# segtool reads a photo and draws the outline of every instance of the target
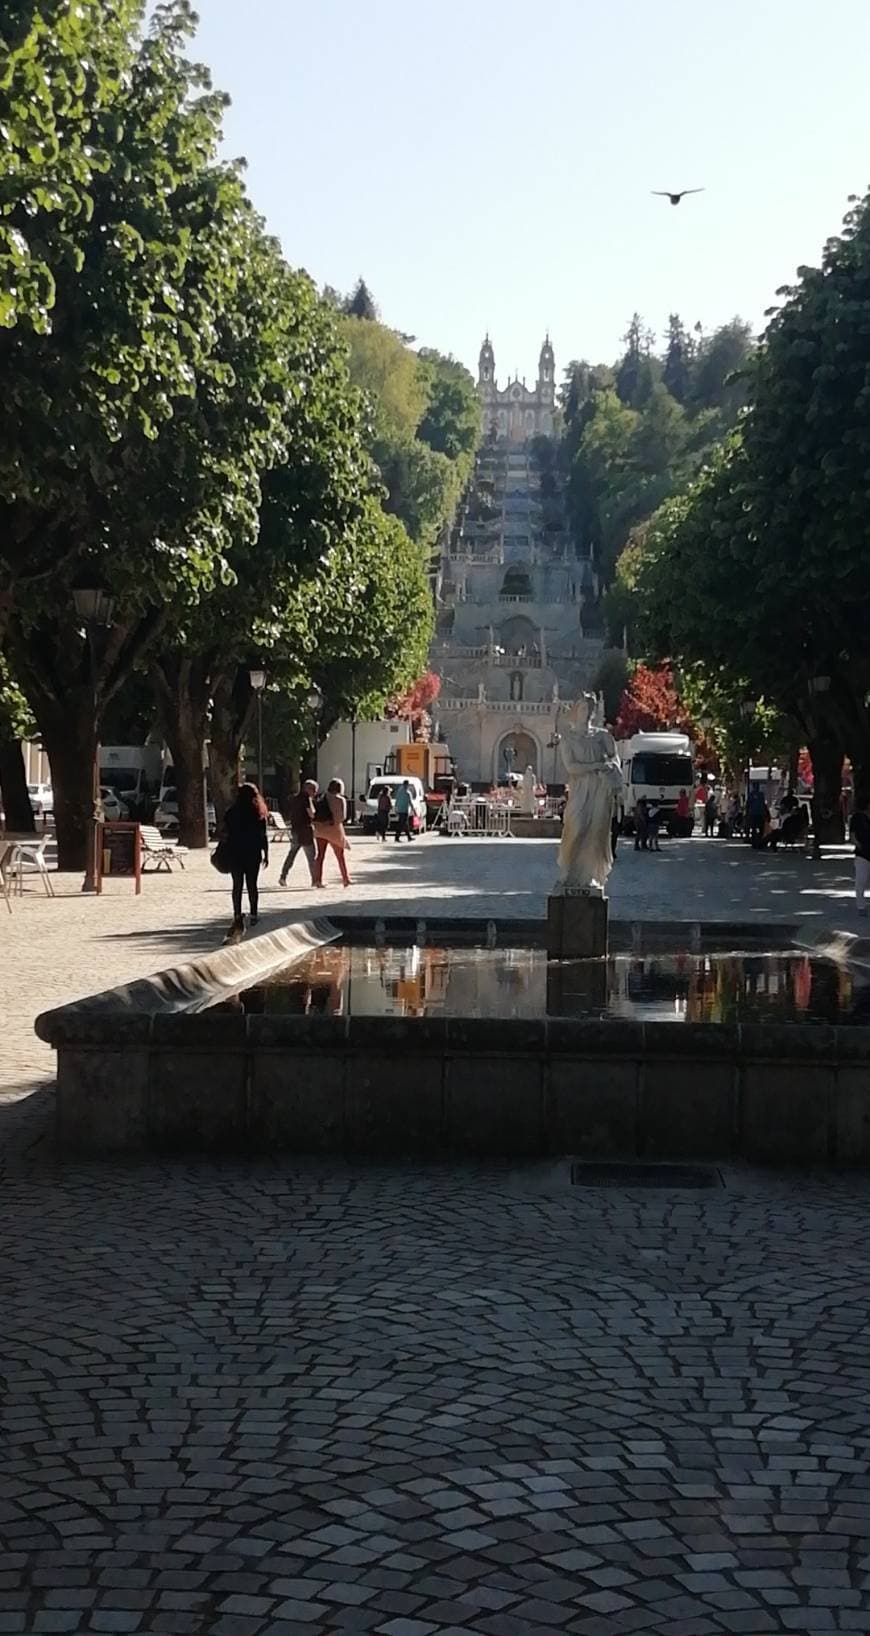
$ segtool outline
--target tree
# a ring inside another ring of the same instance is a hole
[[[186,4],[162,5],[115,98],[98,112],[91,134],[106,156],[106,167],[92,177],[93,211],[82,211],[70,226],[73,253],[58,253],[52,269],[56,293],[52,332],[46,336],[22,328],[0,333],[0,357],[5,389],[0,409],[0,544],[7,583],[13,664],[36,714],[51,763],[61,868],[77,867],[83,855],[95,747],[101,713],[162,626],[175,599],[189,600],[226,574],[230,550],[256,529],[260,470],[278,455],[287,382],[277,367],[269,271],[274,255],[247,203],[237,170],[217,163],[223,99],[211,93],[205,74],[185,61],[182,48],[193,24]],[[105,579],[116,599],[116,621],[102,643],[93,675],[84,634],[76,626],[70,585],[83,567]]]
[[[364,392],[369,405],[370,423],[367,445],[384,483],[386,508],[399,518],[415,541],[432,552],[440,535],[452,522],[462,490],[469,479],[480,434],[480,415],[473,381],[461,364],[436,352],[413,353],[395,332],[378,323],[347,319],[343,328],[350,350],[350,378]]]
[[[33,735],[35,726],[32,714],[23,693],[11,674],[8,665],[0,654],[0,788],[7,832],[29,833],[35,831],[35,823],[27,786],[21,741]]]
[[[432,449],[458,464],[460,480],[467,482],[480,439],[481,423],[480,405],[474,380],[468,370],[454,359],[430,349],[421,349],[418,360],[429,395],[416,435]]]
[[[662,379],[665,387],[675,401],[684,405],[689,394],[693,351],[692,344],[679,315],[673,313],[669,315],[667,344],[663,364]]]
[[[11,329],[19,323],[46,334],[51,328],[56,286],[56,266],[65,259],[74,267],[79,258],[77,223],[93,209],[91,188],[94,177],[106,164],[105,131],[98,123],[100,114],[113,102],[131,63],[134,29],[142,10],[141,0],[80,0],[73,6],[66,0],[0,0],[0,126],[4,135],[0,155],[0,326]]]
[[[614,722],[618,716],[623,695],[629,679],[629,666],[625,655],[619,648],[610,648],[603,651],[597,666],[592,686],[595,693],[601,693],[604,699],[605,717],[608,722]]]
[[[632,408],[639,408],[646,400],[658,375],[658,363],[651,355],[655,337],[645,325],[639,313],[635,312],[632,316],[624,339],[626,350],[616,372],[616,392],[622,402]]]
[[[694,737],[694,729],[688,721],[677,693],[672,671],[667,664],[652,668],[639,662],[634,668],[621,698],[614,731],[618,738],[627,738],[638,732],[652,732],[670,729],[690,732]]]
[[[344,311],[348,316],[356,319],[374,322],[378,321],[380,314],[372,296],[363,278],[360,276],[353,291],[344,304]]]
[[[420,737],[423,729],[428,723],[432,706],[439,696],[441,684],[440,674],[426,668],[406,692],[388,702],[385,713],[389,717],[395,716],[411,721],[414,737]]]
[[[176,771],[182,839],[189,845],[205,845],[202,785],[202,746],[210,736],[213,789],[219,817],[230,798],[240,750],[255,705],[247,668],[255,660],[305,686],[307,656],[322,634],[314,616],[329,611],[306,600],[306,583],[330,575],[333,556],[366,516],[374,475],[362,441],[361,398],[350,382],[340,332],[332,312],[318,297],[311,281],[273,256],[269,262],[275,316],[280,315],[280,358],[274,359],[285,385],[282,395],[281,456],[258,475],[261,495],[256,532],[235,541],[228,572],[203,596],[180,608],[152,653],[151,670]],[[266,268],[253,268],[262,297],[266,284]]]
[[[722,410],[722,432],[734,423],[737,413],[746,401],[748,378],[743,374],[752,350],[752,338],[750,326],[736,316],[728,323],[717,328],[710,337],[702,337],[695,350],[692,362],[690,400],[693,408]]]

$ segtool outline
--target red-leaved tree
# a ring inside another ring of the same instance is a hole
[[[672,672],[668,664],[653,668],[639,663],[621,697],[615,728],[616,738],[627,738],[638,732],[663,731],[669,729],[687,732],[695,737],[695,731],[678,696]]]
[[[398,717],[410,720],[415,738],[427,736],[430,725],[430,710],[440,692],[441,678],[437,673],[431,670],[425,670],[406,693],[391,700],[385,711],[386,717]]]

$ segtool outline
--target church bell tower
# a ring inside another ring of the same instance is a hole
[[[555,405],[555,365],[553,348],[548,333],[540,351],[537,385],[538,409],[538,432],[552,434]]]

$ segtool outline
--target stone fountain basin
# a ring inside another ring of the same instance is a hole
[[[42,1014],[35,1029],[58,1053],[56,1133],[61,1149],[88,1153],[231,1152],[393,1156],[428,1159],[457,1155],[537,1160],[572,1155],[593,1158],[712,1158],[788,1164],[862,1164],[870,1161],[870,1027],[803,1023],[724,1024],[558,1016],[247,1015],[233,998],[302,956],[343,935],[401,941],[517,941],[544,944],[544,922],[405,922],[318,921],[270,933],[185,965]],[[612,927],[615,941],[633,947],[643,935],[666,942],[669,927]],[[717,927],[716,933],[746,940],[747,928]],[[766,927],[767,940],[787,929]]]

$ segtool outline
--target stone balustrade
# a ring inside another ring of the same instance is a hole
[[[532,715],[552,716],[558,713],[563,714],[573,708],[572,701],[558,699],[548,702],[536,702],[494,699],[485,695],[483,699],[476,697],[448,697],[440,694],[437,705],[438,713],[479,709],[523,716]]]

